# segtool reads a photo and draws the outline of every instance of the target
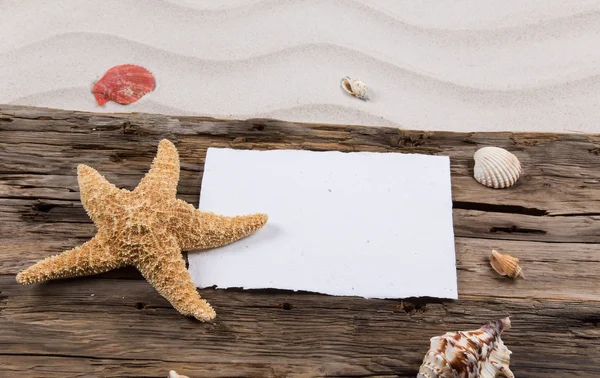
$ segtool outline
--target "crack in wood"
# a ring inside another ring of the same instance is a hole
[[[500,233],[521,234],[530,234],[545,235],[547,232],[543,230],[537,229],[521,228],[515,225],[513,225],[509,227],[494,227],[490,228],[490,233]]]
[[[16,356],[43,357],[66,358],[82,359],[101,360],[130,361],[132,361],[132,358],[112,356],[110,357],[101,357],[89,355],[64,354],[52,353],[12,353],[0,352],[0,356]],[[146,358],[140,358],[136,357],[134,361],[157,362],[164,362],[168,363],[187,362],[184,360],[167,360],[152,358],[154,359]]]
[[[461,201],[453,201],[453,208],[457,209],[470,210],[474,210],[488,212],[492,212],[514,214],[519,214],[535,216],[545,216],[549,213],[545,210],[534,208],[528,208],[523,206],[513,205],[504,205],[484,203]]]
[[[50,210],[58,206],[62,206],[57,204],[44,202],[43,201],[39,201],[32,205],[32,209],[35,211],[39,213],[46,213],[50,212]]]
[[[140,302],[136,302],[134,306],[136,309],[141,310],[148,308],[152,308],[148,303]]]
[[[518,237],[511,237],[508,235],[520,235],[517,233],[503,233],[493,232],[496,234],[502,235],[502,237],[490,237],[488,232],[488,235],[476,235],[478,236],[469,235],[455,234],[455,236],[466,239],[479,240],[500,241],[519,242],[523,242],[523,239]],[[600,245],[600,241],[578,241],[576,242],[564,240],[532,240],[531,242],[539,243],[552,244],[571,244],[594,245]]]
[[[567,213],[553,214],[549,214],[549,216],[554,217],[576,217],[583,216],[587,217],[600,216],[600,213],[592,212],[584,212],[580,213]]]
[[[600,155],[600,147],[595,147],[591,149],[588,149],[588,152],[595,155]]]

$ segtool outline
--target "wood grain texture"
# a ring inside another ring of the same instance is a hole
[[[507,133],[458,133],[409,131],[387,128],[292,123],[261,119],[241,121],[142,114],[96,114],[0,105],[0,329],[0,375],[20,377],[86,376],[139,376],[164,377],[171,368],[191,377],[252,376],[415,376],[431,337],[448,331],[476,329],[488,320],[510,315],[514,327],[502,338],[513,352],[511,367],[518,377],[600,376],[600,274],[599,135]],[[205,154],[208,146],[261,149],[289,148],[294,149],[420,153],[450,156],[451,162],[459,294],[458,302],[432,299],[376,300],[279,291],[201,290],[201,294],[214,305],[219,315],[214,323],[202,324],[181,316],[132,269],[124,269],[93,277],[59,281],[28,287],[19,286],[13,278],[17,272],[40,259],[80,244],[96,232],[81,205],[76,180],[76,164],[90,164],[119,187],[134,188],[150,166],[159,139],[168,138],[179,148],[182,164],[178,196],[197,206]],[[525,170],[517,185],[507,190],[488,189],[472,180],[472,154],[485,144],[506,147],[520,158]],[[520,257],[527,279],[514,281],[495,275],[487,261],[492,248]]]
[[[85,372],[89,375],[164,377],[170,367],[192,376],[391,376],[414,377],[431,337],[452,330],[478,328],[482,320],[510,315],[514,326],[502,337],[513,352],[512,365],[517,376],[596,376],[599,372],[595,362],[600,357],[599,302],[585,302],[493,299],[424,302],[418,301],[369,300],[347,297],[334,297],[305,293],[220,290],[202,290],[201,294],[220,310],[216,322],[203,325],[181,316],[142,280],[103,279],[87,278],[54,282],[33,289],[19,286],[10,275],[1,278],[4,301],[1,313],[4,349],[0,357],[14,362],[13,374],[32,374],[27,361],[46,356],[54,358],[35,368],[47,369],[75,360],[69,374]],[[95,369],[86,365],[94,360]],[[115,364],[127,365],[118,369]]]

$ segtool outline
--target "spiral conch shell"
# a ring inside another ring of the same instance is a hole
[[[477,151],[474,155],[475,164],[474,169],[474,178],[483,185],[494,188],[506,188],[515,184],[521,173],[521,164],[515,155],[504,149],[497,147],[483,147]]]
[[[518,265],[519,259],[515,257],[511,256],[507,254],[502,254],[496,251],[497,250],[492,250],[492,253],[490,257],[490,263],[493,269],[500,274],[504,276],[508,276],[512,278],[516,278],[518,277],[525,278],[521,267]]]
[[[367,88],[365,84],[361,81],[357,79],[349,77],[344,77],[341,82],[342,88],[348,93],[360,99],[364,100],[368,100]]]
[[[498,377],[515,378],[509,367],[511,351],[505,345],[501,338],[502,331],[510,328],[510,318],[506,318],[493,321],[474,331],[467,331],[449,332],[443,335],[431,338],[431,346],[422,363],[417,378],[493,378]]]

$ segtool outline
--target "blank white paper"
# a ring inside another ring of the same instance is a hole
[[[457,299],[457,291],[449,157],[415,154],[358,152],[353,153],[288,150],[258,151],[208,148],[198,209],[226,215],[238,215],[259,212],[268,213],[268,223],[254,234],[224,247],[189,253],[189,270],[196,287],[240,288],[253,289],[268,288],[309,291],[333,295],[358,296],[369,298],[400,298],[424,296]]]

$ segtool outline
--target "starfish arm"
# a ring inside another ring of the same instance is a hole
[[[92,275],[101,273],[118,268],[124,265],[116,258],[111,254],[109,249],[104,247],[96,236],[86,243],[57,255],[49,257],[41,261],[21,272],[17,275],[16,280],[22,284],[32,284],[55,279]]]
[[[85,165],[79,165],[77,170],[81,201],[87,213],[94,223],[99,227],[113,222],[114,214],[118,213],[122,202],[122,195],[128,191],[119,189],[108,181],[94,169]]]
[[[255,232],[265,225],[268,219],[267,215],[262,213],[229,217],[216,214],[209,212],[203,212],[195,208],[191,205],[180,200],[176,202],[177,215],[173,220],[171,225],[171,232],[177,237],[179,244],[183,250],[196,250],[220,247],[232,243],[249,235]]]
[[[172,199],[176,199],[176,189],[178,184],[180,171],[179,156],[176,147],[169,140],[163,139],[159,144],[157,154],[153,161],[151,168],[135,189],[133,193],[144,193],[151,192],[161,198]]]
[[[147,253],[145,258],[140,259],[135,264],[144,277],[158,292],[162,296],[170,302],[173,307],[183,315],[188,316],[192,316],[201,321],[209,321],[215,318],[216,314],[208,302],[201,298],[197,291],[185,266],[185,262],[181,254],[181,251],[175,239],[170,239],[156,238],[154,243],[146,247],[146,251],[155,253]]]

